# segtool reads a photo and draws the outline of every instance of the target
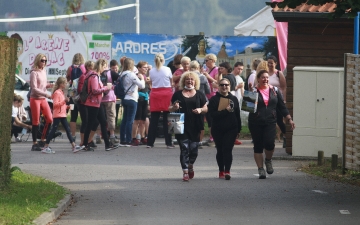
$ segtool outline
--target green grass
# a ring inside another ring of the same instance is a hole
[[[62,187],[53,182],[47,180],[43,178],[24,173],[18,170],[13,172],[10,185],[8,189],[0,191],[0,224],[14,225],[25,224],[29,224],[44,212],[49,211],[50,208],[54,208],[59,201],[67,194],[67,191]]]
[[[331,160],[329,159],[330,160],[325,160],[324,164],[321,166],[317,166],[317,160],[316,162],[314,161],[308,162],[302,166],[299,170],[300,170],[309,174],[310,174],[321,177],[336,181],[342,183],[350,184],[358,186],[360,186],[360,171],[348,170],[345,171],[345,174],[343,174],[342,168],[339,163],[337,167],[334,171],[331,168]]]

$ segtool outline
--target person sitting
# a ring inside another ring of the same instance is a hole
[[[31,130],[31,125],[28,125],[22,122],[22,120],[26,120],[27,119],[26,114],[20,116],[19,113],[19,108],[23,107],[22,105],[24,100],[21,96],[14,94],[12,110],[12,114],[11,125],[12,125],[11,132],[11,138],[13,134],[16,142],[22,142],[21,138],[18,137],[18,133],[19,133],[24,129]]]

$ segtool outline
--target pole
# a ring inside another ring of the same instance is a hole
[[[359,26],[360,12],[358,12],[356,17],[354,19],[354,42],[353,49],[354,47],[353,52],[355,54],[359,54]]]
[[[139,0],[136,0],[136,33],[139,34],[140,32],[140,5]]]

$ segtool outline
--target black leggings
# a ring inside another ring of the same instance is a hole
[[[97,121],[100,123],[102,135],[105,143],[105,147],[109,147],[110,145],[107,132],[107,124],[105,110],[103,105],[100,105],[99,109],[98,107],[96,107],[86,106],[88,117],[87,123],[88,123],[84,133],[84,143],[82,143],[86,146],[88,143],[89,136],[91,131],[91,129]],[[97,119],[97,120],[95,119],[96,117]]]
[[[263,149],[270,151],[274,150],[275,145],[276,125],[277,124],[259,125],[249,123],[249,127],[254,145],[254,153],[263,153]]]
[[[219,169],[220,172],[224,171],[228,172],[230,171],[233,158],[232,152],[234,144],[236,138],[238,133],[238,129],[236,128],[230,129],[225,131],[218,129],[217,130],[214,126],[212,130],[211,128],[211,133],[215,143],[217,151],[216,158]]]
[[[74,103],[72,99],[73,98],[71,98],[69,103],[72,104],[74,104],[74,110],[73,108],[73,111],[72,109],[70,113],[71,115],[70,122],[76,122],[78,117],[79,112],[78,108],[78,104],[75,104]]]
[[[80,114],[80,117],[82,122],[80,128],[80,133],[85,133],[86,128],[88,124],[87,125],[88,117],[88,113],[85,105],[79,103],[78,105],[78,109]],[[90,127],[91,131],[96,131],[99,124],[98,120],[95,118],[93,119],[97,121],[94,123],[92,128],[91,129]]]
[[[278,125],[280,129],[283,134],[286,134],[286,126],[283,121],[283,116],[282,116],[280,111],[277,109],[277,125]]]
[[[56,130],[57,130],[59,123],[61,122],[62,125],[66,132],[69,142],[72,143],[74,142],[74,140],[70,131],[69,125],[66,117],[62,118],[53,118],[53,124],[51,128],[50,132],[47,136],[46,140],[46,144],[49,144],[51,139],[52,139],[54,135]]]
[[[149,125],[148,136],[147,145],[149,146],[153,146],[157,135],[157,131],[158,123],[161,113],[162,112],[151,112],[150,124]],[[171,134],[168,134],[168,116],[169,112],[163,112],[163,131],[165,139],[165,143],[167,146],[171,146],[172,144],[171,138]]]

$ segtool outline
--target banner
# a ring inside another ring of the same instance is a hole
[[[95,61],[100,58],[104,58],[110,62],[111,56],[111,43],[112,33],[104,33],[76,32],[72,33],[62,32],[8,32],[7,36],[18,39],[18,46],[17,50],[18,54],[18,59],[16,73],[28,82],[31,69],[33,65],[36,55],[40,53],[45,54],[47,58],[47,67],[48,81],[56,81],[58,76],[65,76],[68,68],[72,63],[73,56],[77,53],[81,53],[85,60],[90,60]]]

